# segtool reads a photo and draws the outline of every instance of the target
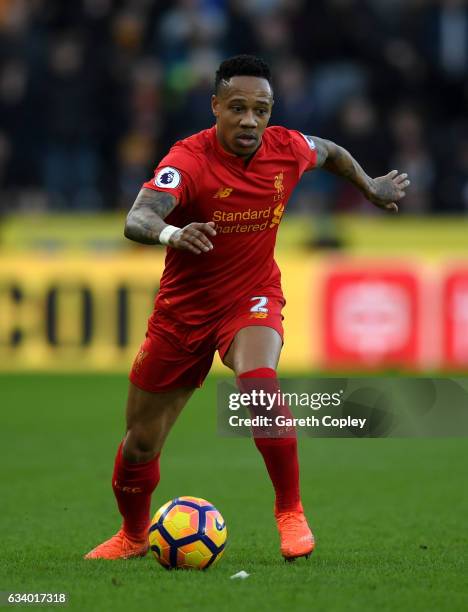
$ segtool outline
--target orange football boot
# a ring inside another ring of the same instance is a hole
[[[275,516],[281,540],[280,549],[282,554],[286,561],[293,561],[295,558],[304,556],[308,558],[315,548],[315,541],[306,519],[301,505],[296,509],[298,510],[279,512],[275,509]]]
[[[110,560],[117,559],[127,559],[137,557],[144,557],[147,553],[149,549],[149,540],[146,532],[142,535],[141,539],[135,540],[130,538],[121,528],[115,535],[96,547],[84,556],[85,559],[106,559]]]

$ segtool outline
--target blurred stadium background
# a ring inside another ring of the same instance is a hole
[[[283,370],[385,369],[419,371],[459,370],[468,367],[468,261],[467,257],[468,163],[468,8],[465,0],[181,0],[172,2],[145,0],[82,0],[70,3],[53,0],[0,0],[0,366],[2,370],[127,370],[142,336],[163,263],[163,249],[140,247],[122,237],[123,220],[142,183],[174,141],[213,124],[209,104],[215,68],[228,55],[244,52],[260,54],[273,65],[275,100],[272,122],[331,139],[350,149],[371,175],[378,176],[395,167],[410,174],[412,185],[397,217],[387,217],[365,202],[354,188],[324,172],[306,174],[291,202],[280,232],[278,251],[288,302]]]

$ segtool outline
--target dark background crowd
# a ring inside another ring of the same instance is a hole
[[[57,210],[115,210],[129,208],[143,182],[174,141],[213,124],[209,103],[216,67],[227,56],[240,53],[259,54],[271,64],[274,76],[275,105],[271,122],[334,140],[349,149],[370,175],[378,176],[394,168],[410,173],[413,182],[403,208],[408,213],[463,213],[468,207],[468,4],[463,0],[121,0],[0,0],[0,211]],[[292,202],[292,209],[356,211],[364,205],[355,189],[323,172],[306,175]]]

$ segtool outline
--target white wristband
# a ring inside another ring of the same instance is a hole
[[[159,239],[160,244],[164,245],[168,245],[171,237],[175,232],[181,229],[181,228],[175,226],[169,225],[168,225],[160,232]]]

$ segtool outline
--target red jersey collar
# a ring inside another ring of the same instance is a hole
[[[217,130],[215,124],[211,129],[211,135],[214,147],[217,154],[223,159],[231,163],[244,168],[248,168],[254,160],[259,159],[259,157],[263,156],[264,148],[263,136],[259,147],[255,153],[246,165],[244,158],[231,153],[225,150],[222,146],[217,137]]]

